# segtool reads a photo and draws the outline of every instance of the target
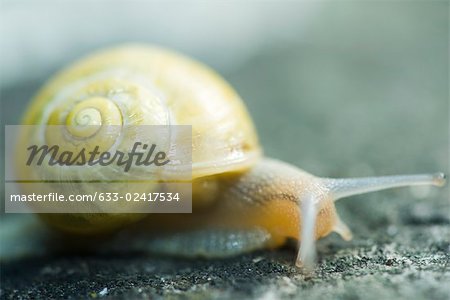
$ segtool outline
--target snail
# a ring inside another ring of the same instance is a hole
[[[125,248],[187,256],[224,257],[261,249],[273,249],[284,245],[289,238],[300,241],[296,264],[310,270],[314,265],[316,255],[315,241],[335,231],[346,241],[352,239],[352,232],[336,213],[335,202],[340,198],[389,188],[418,185],[445,185],[445,177],[443,173],[343,179],[319,178],[287,163],[264,156],[251,118],[241,98],[225,80],[203,64],[169,50],[147,45],[125,45],[92,54],[64,70],[46,84],[31,102],[23,118],[23,125],[38,125],[43,134],[24,130],[20,135],[22,141],[38,137],[60,143],[73,144],[70,139],[88,139],[89,143],[100,144],[107,150],[117,141],[115,136],[97,141],[98,132],[87,125],[95,125],[101,129],[109,125],[192,125],[192,188],[193,214],[41,214],[42,219],[50,225],[64,232],[81,235],[99,235],[109,232],[127,232],[119,244]],[[50,125],[69,126],[68,134],[63,137],[58,134],[45,134],[45,128]],[[108,179],[108,168],[102,168],[101,175]],[[136,238],[129,234],[132,230],[137,230]],[[78,174],[81,178],[90,174]]]

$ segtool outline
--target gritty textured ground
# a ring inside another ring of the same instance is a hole
[[[268,8],[269,14],[260,20],[269,33],[257,38],[259,26],[252,17],[267,4],[241,11],[233,20],[240,28],[231,34],[229,18],[215,18],[208,15],[223,8],[212,8],[205,17],[193,7],[180,9],[187,16],[183,24],[174,19],[163,26],[165,39],[150,30],[159,24],[129,26],[131,32],[110,30],[104,9],[95,12],[95,19],[105,26],[101,36],[88,30],[76,36],[89,35],[91,43],[68,39],[63,23],[49,26],[55,29],[53,38],[72,50],[66,54],[49,43],[43,63],[47,69],[14,69],[24,80],[1,86],[2,124],[17,124],[27,102],[40,85],[65,61],[84,54],[86,49],[92,49],[116,41],[135,39],[144,42],[162,42],[179,49],[187,49],[198,58],[215,67],[219,65],[213,58],[227,58],[232,67],[219,70],[241,94],[254,120],[266,154],[297,165],[314,174],[322,176],[345,177],[441,171],[449,173],[448,32],[448,2],[444,1],[335,1],[321,1],[321,9],[300,27],[293,20],[302,20],[303,3],[288,2]],[[305,277],[292,265],[296,255],[292,247],[270,252],[264,251],[225,260],[188,260],[131,253],[127,255],[81,255],[77,253],[52,253],[43,247],[39,226],[32,226],[24,231],[18,230],[31,216],[0,215],[1,299],[87,299],[91,298],[130,299],[166,298],[171,299],[272,299],[277,297],[303,299],[450,299],[450,230],[449,187],[441,189],[399,189],[340,200],[336,205],[340,215],[353,231],[355,240],[346,243],[334,234],[318,242],[319,261],[315,274]],[[13,36],[26,41],[37,41],[32,23],[25,23],[20,13],[17,23],[26,27]],[[123,15],[132,25],[136,13],[147,11],[138,7],[131,14],[111,6],[110,20],[116,24],[116,15]],[[33,65],[42,58],[31,48],[19,59]],[[47,7],[40,18],[34,7],[29,8],[42,24],[53,20]],[[22,44],[10,45],[9,52],[21,54]],[[190,48],[186,36],[204,44]],[[227,48],[213,46],[219,38]],[[136,20],[151,22],[155,20],[152,16]],[[202,23],[192,29],[187,24]],[[161,19],[175,17],[162,14]],[[8,253],[17,256],[5,258]],[[76,18],[76,28],[81,25]]]
[[[450,240],[449,232],[450,220],[437,211],[427,217],[412,212],[402,218],[402,224],[385,226],[380,224],[369,237],[357,237],[348,244],[333,235],[319,242],[319,263],[314,274],[305,276],[292,264],[296,254],[289,248],[271,252],[264,251],[225,260],[191,260],[161,257],[152,257],[137,253],[126,255],[103,256],[64,254],[41,255],[2,264],[2,285],[0,291],[1,299],[56,299],[65,298],[144,299],[153,298],[186,299],[260,298],[271,299],[275,297],[321,299],[448,299],[450,292]]]
[[[129,299],[133,298],[142,299],[164,297],[174,299],[190,298],[195,299],[253,297],[308,297],[312,299],[386,299],[394,297],[416,299],[447,299],[450,294],[449,255],[450,241],[420,242],[420,239],[444,230],[444,225],[429,224],[414,227],[412,232],[405,227],[399,228],[403,233],[393,238],[396,242],[388,238],[382,243],[369,240],[358,240],[345,246],[324,242],[320,248],[320,262],[316,273],[310,277],[303,276],[292,264],[294,253],[288,250],[282,250],[275,252],[261,252],[232,259],[210,261],[204,260],[196,261],[161,258],[152,258],[140,255],[134,255],[118,257],[66,256],[25,259],[14,263],[4,264],[2,272],[3,283],[1,289],[1,299],[26,299],[93,298],[102,297],[113,299],[118,298]]]

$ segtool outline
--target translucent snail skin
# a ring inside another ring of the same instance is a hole
[[[100,145],[101,150],[108,150],[115,140],[111,134],[104,136],[101,131],[92,131],[92,124],[102,128],[106,125],[152,125],[183,124],[192,126],[192,179],[193,213],[181,215],[169,214],[148,214],[138,219],[131,215],[59,214],[40,215],[45,222],[65,232],[94,235],[121,231],[136,232],[125,237],[126,242],[112,243],[113,247],[188,256],[224,257],[264,248],[276,248],[283,245],[289,238],[299,240],[299,249],[296,264],[311,270],[315,260],[315,241],[335,231],[348,241],[353,234],[336,213],[335,202],[344,197],[395,187],[425,185],[443,186],[446,178],[443,173],[343,179],[318,178],[293,165],[263,156],[253,123],[241,99],[228,83],[208,67],[181,55],[168,50],[146,45],[125,45],[98,52],[81,60],[59,73],[44,86],[31,102],[23,118],[23,125],[40,125],[44,131],[47,125],[68,126],[69,138],[85,140],[88,145]],[[70,140],[56,136],[42,134],[45,141],[71,144]],[[20,138],[29,139],[33,133],[24,131]],[[107,178],[112,169],[105,167],[102,176]]]

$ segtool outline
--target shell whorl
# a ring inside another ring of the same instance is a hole
[[[100,130],[99,126],[106,125],[122,125],[122,116],[120,110],[115,103],[111,102],[109,99],[100,97],[92,97],[77,104],[66,117],[65,124],[68,128],[69,133],[76,138],[87,138],[92,136]]]
[[[62,145],[67,150],[79,150],[81,146],[89,148],[99,146],[101,151],[105,151],[116,148],[126,150],[137,138],[136,134],[129,138],[121,133],[121,126],[127,126],[152,125],[168,125],[172,122],[170,118],[170,113],[164,101],[154,93],[152,89],[136,80],[137,75],[126,76],[117,70],[110,70],[89,78],[83,78],[74,82],[55,94],[49,102],[47,110],[43,111],[42,121],[44,127],[52,127],[51,131],[45,133],[45,141],[49,144]],[[54,125],[58,125],[62,129],[55,134]]]

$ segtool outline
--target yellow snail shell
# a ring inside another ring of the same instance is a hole
[[[173,52],[155,47],[139,45],[129,45],[95,53],[81,60],[64,70],[48,81],[31,102],[22,120],[22,125],[40,125],[45,133],[45,125],[56,125],[67,126],[67,132],[42,134],[25,129],[21,134],[21,139],[28,140],[35,138],[44,139],[46,144],[64,145],[65,150],[76,150],[82,147],[100,145],[102,150],[106,151],[114,144],[117,137],[112,134],[100,134],[103,128],[115,128],[101,125],[192,125],[192,179],[232,171],[242,170],[251,166],[260,158],[261,152],[253,124],[246,109],[237,93],[217,74],[206,66]],[[124,216],[78,214],[76,215],[45,215],[44,218],[57,227],[74,232],[98,232],[115,228],[120,224],[136,217]],[[202,190],[193,190],[195,197],[201,199]],[[108,168],[102,168],[102,176],[108,178]],[[83,143],[74,143],[81,138]],[[79,174],[84,178],[90,174]]]

